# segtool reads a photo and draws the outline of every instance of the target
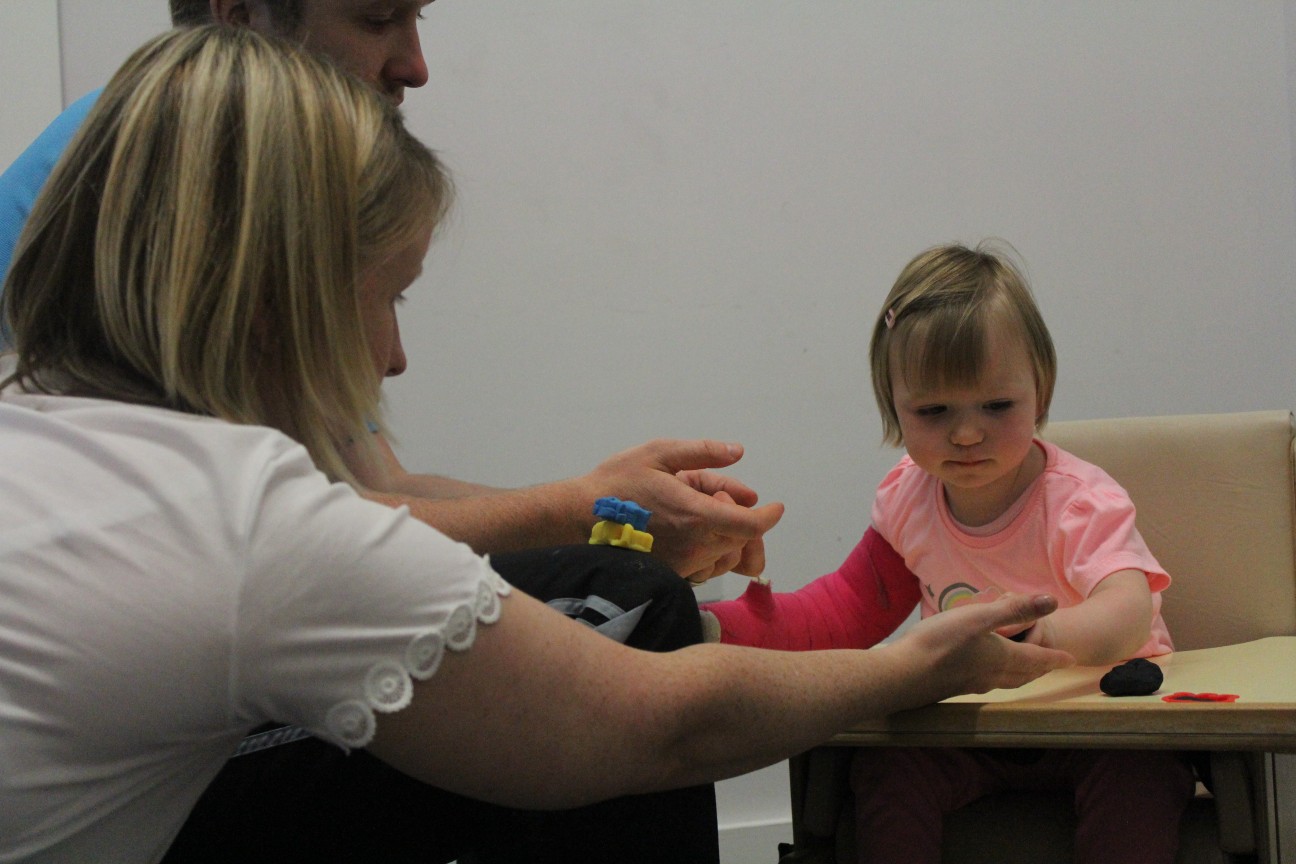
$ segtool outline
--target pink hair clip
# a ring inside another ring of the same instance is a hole
[[[895,323],[896,317],[894,309],[888,309],[885,314],[884,319],[885,325],[888,330],[892,329]]]

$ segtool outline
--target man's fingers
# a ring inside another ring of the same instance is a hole
[[[711,439],[682,440],[670,439],[659,439],[642,446],[649,450],[662,468],[672,474],[682,471],[727,467],[739,461],[743,454],[742,444],[723,442]]]
[[[744,507],[730,503],[726,504],[713,498],[717,506],[709,507],[706,515],[713,533],[720,536],[748,540],[760,537],[773,528],[781,519],[785,509],[782,503],[774,502],[753,508]]]
[[[733,571],[741,575],[754,578],[760,576],[765,569],[766,561],[763,539],[758,537],[751,540],[744,546],[740,560],[733,566]]]
[[[707,470],[680,471],[677,476],[691,487],[705,494],[715,496],[722,492],[728,494],[733,502],[748,507],[754,506],[758,501],[758,494],[743,482],[731,476]]]
[[[750,510],[757,518],[759,529],[757,536],[762,536],[776,525],[784,515],[785,507],[781,502],[773,502]]]

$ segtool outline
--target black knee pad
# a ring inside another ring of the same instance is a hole
[[[597,629],[610,618],[623,613],[634,613],[633,631],[612,637],[633,647],[664,652],[701,641],[701,621],[691,586],[669,567],[651,555],[618,547],[588,544],[556,547],[490,557],[493,566],[506,580],[520,590]]]

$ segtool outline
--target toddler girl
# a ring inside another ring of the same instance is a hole
[[[1171,583],[1135,528],[1133,503],[1105,472],[1036,437],[1047,416],[1056,377],[1053,343],[1023,277],[1007,260],[981,247],[943,246],[921,253],[901,272],[876,321],[870,348],[873,383],[887,441],[908,451],[878,487],[868,531],[842,568],[791,594],[771,594],[767,585],[753,584],[741,599],[707,606],[708,625],[722,641],[798,650],[826,647],[868,647],[887,635],[920,603],[923,617],[1006,593],[1051,593],[1060,608],[1011,638],[1069,651],[1083,665],[1103,665],[1174,650],[1160,611],[1160,592]],[[943,816],[987,794],[1004,789],[1072,789],[1078,817],[1077,862],[1173,862],[1178,846],[1178,821],[1195,788],[1191,771],[1178,754],[1134,751],[880,748],[860,750],[852,770],[861,862],[939,862]]]

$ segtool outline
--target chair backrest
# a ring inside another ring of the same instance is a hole
[[[1296,446],[1293,441],[1293,418],[1288,410],[1250,413],[1172,416],[1059,422],[1047,425],[1043,436],[1076,455],[1103,468],[1128,491],[1137,509],[1137,525],[1151,549],[1173,579],[1163,598],[1163,613],[1178,651],[1196,649],[1296,633]]]

